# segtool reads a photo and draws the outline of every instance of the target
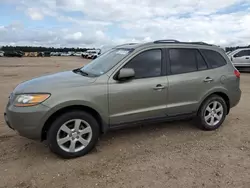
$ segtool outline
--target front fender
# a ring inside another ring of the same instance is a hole
[[[62,103],[58,104],[55,106],[51,108],[50,109],[46,114],[46,116],[44,118],[44,122],[46,122],[49,117],[56,112],[64,108],[72,106],[83,106],[91,108],[97,112],[101,117],[103,121],[107,123],[108,121],[106,113],[101,110],[98,106],[90,102],[81,100],[69,100],[71,101],[66,101]]]

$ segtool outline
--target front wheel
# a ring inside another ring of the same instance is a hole
[[[48,141],[51,151],[60,156],[64,158],[73,158],[85,155],[91,150],[93,149],[99,137],[100,131],[99,125],[95,118],[92,115],[82,111],[73,111],[64,114],[59,117],[53,122],[49,131],[48,132]]]
[[[198,121],[198,125],[201,129],[206,130],[214,130],[220,127],[223,122],[224,122],[227,112],[227,106],[225,100],[221,97],[217,95],[213,95],[210,97],[202,104],[198,113],[198,118],[197,116]]]

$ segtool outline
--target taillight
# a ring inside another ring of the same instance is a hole
[[[234,70],[234,73],[237,78],[240,78],[240,72],[238,70]]]

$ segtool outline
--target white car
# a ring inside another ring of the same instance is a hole
[[[91,52],[87,55],[87,59],[95,59],[100,56],[100,52],[98,52],[94,51],[96,52]]]
[[[245,48],[241,49],[238,49],[234,51],[230,52],[232,53],[227,54],[230,59],[236,68],[250,68],[250,48]]]
[[[61,56],[70,56],[70,54],[66,52],[62,53],[61,52]]]
[[[76,56],[81,56],[82,54],[82,52],[77,52],[72,55]]]
[[[0,57],[3,57],[4,55],[4,51],[0,51]]]

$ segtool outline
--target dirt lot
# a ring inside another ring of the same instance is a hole
[[[250,132],[249,128],[250,116],[250,74],[242,74],[241,78],[242,98],[240,104],[232,110],[222,127],[214,132],[203,132],[193,126],[191,121],[169,123],[133,128],[108,133],[101,138],[95,150],[83,157],[71,160],[62,160],[51,153],[45,144],[32,141],[21,137],[5,125],[3,114],[9,94],[17,84],[25,80],[53,72],[72,69],[88,62],[78,57],[52,57],[50,58],[0,58],[0,131],[0,187],[19,187],[23,188],[40,187],[72,187],[76,188],[109,187],[198,187],[224,187],[235,187],[250,188]]]

